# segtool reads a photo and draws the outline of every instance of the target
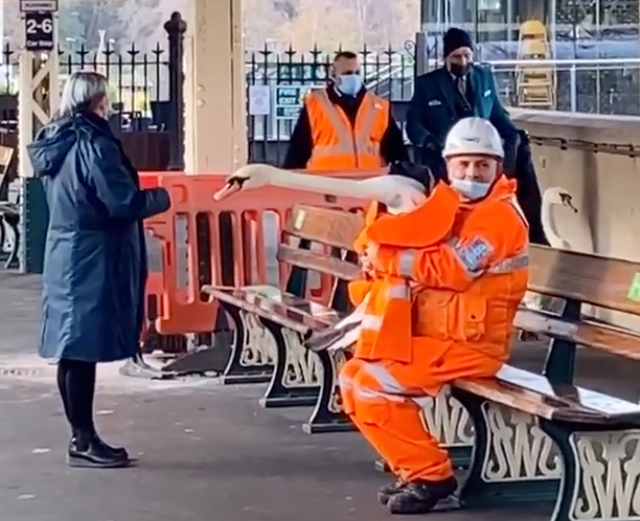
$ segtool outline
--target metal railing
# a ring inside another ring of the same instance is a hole
[[[517,106],[517,74],[520,67],[551,68],[556,76],[556,109],[565,111],[623,115],[640,115],[640,59],[609,59],[592,60],[494,60],[486,62],[495,72],[499,92],[506,105]],[[248,91],[251,139],[287,139],[300,108],[302,95],[311,87],[324,85],[334,54],[314,49],[308,52],[300,52],[294,49],[278,52],[265,47],[261,50],[247,52],[245,69]],[[62,79],[76,70],[90,68],[103,72],[110,80],[114,102],[120,114],[137,123],[129,128],[134,131],[165,128],[167,106],[170,101],[168,85],[170,64],[167,48],[159,43],[151,52],[142,52],[134,45],[117,53],[109,44],[102,52],[97,53],[82,46],[59,53]],[[365,48],[360,51],[361,68],[368,88],[380,95],[394,101],[408,100],[412,97],[415,71],[415,45],[409,41],[404,48],[375,51]],[[7,45],[2,51],[3,64],[0,68],[0,121],[15,121],[17,108],[16,94],[18,73],[17,64],[18,52]],[[432,69],[440,64],[435,60],[428,60],[427,66]]]

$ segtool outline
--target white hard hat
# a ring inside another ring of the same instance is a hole
[[[450,130],[446,138],[442,157],[447,158],[458,155],[471,155],[475,154],[491,156],[502,159],[504,158],[504,151],[501,138],[495,127],[487,120],[477,117],[470,117],[458,121]]]

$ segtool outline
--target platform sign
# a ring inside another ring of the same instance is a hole
[[[276,119],[283,120],[293,120],[297,119],[303,105],[304,98],[310,90],[324,87],[316,85],[287,85],[285,86],[277,86],[275,89],[275,113]]]
[[[55,40],[54,33],[54,16],[52,12],[47,12],[38,11],[34,12],[29,12],[25,13],[25,42],[27,51],[50,51],[54,49]]]
[[[58,12],[58,0],[20,0],[20,11],[24,13],[31,12]]]

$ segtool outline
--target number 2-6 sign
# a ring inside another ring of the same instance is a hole
[[[26,40],[26,50],[31,51],[50,51],[54,49],[54,16],[52,12],[37,11],[33,12],[25,12],[24,17]]]

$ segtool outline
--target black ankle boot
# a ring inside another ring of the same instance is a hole
[[[102,440],[96,433],[95,437],[96,443],[100,444],[108,451],[112,452],[118,456],[123,457],[130,460],[127,450],[123,447],[113,447],[108,444]]]
[[[392,514],[406,515],[409,514],[425,514],[431,511],[436,505],[440,501],[454,494],[457,488],[456,478],[452,477],[442,481],[432,482],[419,480],[405,484],[398,492],[389,498],[387,506]]]
[[[119,468],[128,466],[130,462],[126,452],[119,451],[115,451],[107,445],[94,433],[89,435],[77,435],[73,436],[69,444],[67,458],[69,466],[73,467],[96,468]]]

